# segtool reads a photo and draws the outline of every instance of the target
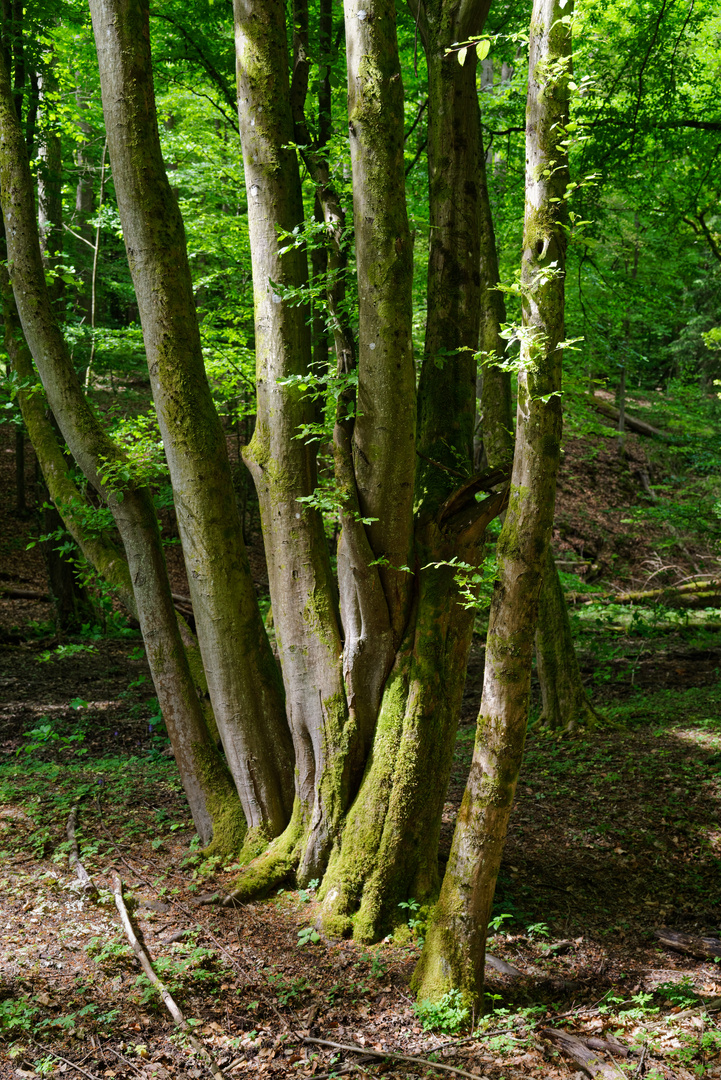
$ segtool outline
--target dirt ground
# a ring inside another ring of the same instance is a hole
[[[325,1077],[348,1074],[403,1077],[467,1075],[492,1079],[586,1075],[545,1033],[555,1027],[587,1038],[614,1033],[633,1053],[605,1060],[610,1074],[668,1078],[721,1077],[721,1040],[713,1000],[721,996],[721,965],[662,947],[654,933],[662,925],[693,935],[718,935],[721,852],[721,635],[680,632],[645,641],[584,634],[580,653],[585,677],[605,721],[592,732],[560,736],[532,727],[496,896],[497,930],[488,945],[496,964],[487,968],[490,1015],[455,1021],[451,1002],[435,1031],[414,1008],[409,983],[420,949],[425,911],[406,910],[394,939],[369,948],[315,934],[315,891],[286,888],[264,901],[229,910],[198,901],[230,890],[235,867],[204,859],[191,842],[193,832],[177,774],[159,725],[148,671],[137,635],[72,639],[81,649],[58,655],[50,605],[38,600],[0,600],[0,1076],[168,1077],[209,1075],[207,1064],[173,1023],[127,947],[110,889],[119,874],[141,939],[199,1039],[227,1077]],[[12,515],[12,446],[5,426],[0,452],[0,584],[46,590],[42,548],[24,549],[37,525]],[[471,755],[484,664],[481,638],[474,645],[443,828],[441,866],[447,853]],[[96,901],[85,894],[69,863],[66,823],[77,804],[79,855],[101,893]],[[573,517],[579,511],[566,488],[560,493],[566,549],[581,559]],[[654,558],[652,537],[626,572],[643,581],[643,560]],[[179,548],[171,548],[175,589],[185,592]],[[577,470],[585,452],[577,446],[565,462]],[[422,1063],[382,1058],[383,1051],[424,1059]],[[255,574],[262,581],[262,556],[255,552]]]

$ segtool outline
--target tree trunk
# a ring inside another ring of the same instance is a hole
[[[475,566],[480,561],[485,523],[454,497],[460,478],[471,474],[475,391],[475,352],[478,334],[479,248],[477,172],[480,140],[474,57],[469,56],[464,67],[444,53],[447,46],[480,31],[488,4],[472,4],[461,23],[447,5],[428,5],[416,11],[429,62],[429,162],[431,227],[426,344],[418,401],[417,517],[414,540],[414,576],[410,576],[412,607],[405,634],[383,693],[373,747],[361,788],[348,817],[341,848],[331,863],[322,887],[325,926],[338,933],[352,930],[357,940],[374,941],[398,921],[398,903],[410,896],[424,900],[438,889],[437,850],[442,808],[449,776],[473,622],[473,613],[460,602],[454,569],[447,564],[455,555]],[[375,183],[372,175],[354,177],[354,185]],[[473,485],[465,484],[466,493],[475,505]],[[357,76],[351,72],[349,50],[349,86]],[[491,498],[495,513],[501,502]]]
[[[492,357],[503,358],[507,344],[499,334],[506,317],[503,294],[496,289],[499,274],[496,244],[483,162],[483,179],[481,185],[481,272],[482,288],[480,349],[489,360],[484,364],[480,420],[483,447],[489,468],[503,468],[512,460],[514,439],[511,411],[511,374],[492,362]],[[572,730],[579,724],[590,723],[598,719],[583,684],[573,641],[566,601],[550,547],[546,557],[535,643],[538,679],[540,683],[543,707],[542,721],[550,727]]]
[[[139,307],[153,395],[169,467],[200,647],[216,720],[249,827],[267,837],[279,834],[287,824],[292,804],[292,751],[279,676],[258,608],[242,536],[224,434],[214,406],[204,368],[182,217],[167,179],[160,148],[151,65],[147,0],[92,0],[91,9],[99,62],[108,143],[128,258]]]
[[[125,484],[120,490],[102,479],[102,467],[125,468],[123,456],[105,433],[83,395],[62,334],[54,316],[44,276],[29,167],[4,57],[0,48],[0,193],[7,238],[8,271],[26,343],[38,366],[48,400],[70,450],[91,484],[102,494],[111,509],[125,546],[135,603],[155,688],[199,836],[221,851],[238,850],[245,827],[241,808],[227,771],[208,735],[175,616],[155,513],[148,492]],[[67,468],[58,470],[56,479],[67,487]],[[55,442],[54,461],[63,455]],[[25,352],[25,364],[30,367],[30,356]]]
[[[321,876],[348,801],[347,748],[354,738],[343,685],[342,645],[328,548],[320,512],[306,503],[316,487],[315,445],[297,436],[314,417],[314,406],[292,380],[307,373],[312,356],[307,307],[285,292],[308,287],[306,252],[297,247],[281,255],[278,227],[290,232],[304,220],[297,155],[291,144],[294,138],[290,93],[284,5],[281,0],[235,0],[235,14],[239,120],[247,195],[254,286],[258,412],[254,435],[244,454],[258,490],[274,620],[296,756],[296,812],[287,834],[270,851],[261,872],[269,875],[276,860],[281,873],[287,858],[298,859],[300,882]]]
[[[564,729],[570,732],[580,726],[596,722],[599,718],[590,701],[584,687],[574,645],[566,601],[556,565],[550,547],[547,552],[539,603],[539,615],[535,638],[537,669],[542,698],[542,710],[541,723],[553,729]]]
[[[523,328],[518,386],[517,431],[509,507],[498,545],[498,580],[491,605],[483,693],[471,771],[459,815],[446,874],[413,982],[421,999],[439,1000],[450,988],[458,988],[469,1002],[477,1005],[482,997],[486,932],[525,740],[534,634],[544,562],[552,524],[561,429],[561,350],[564,322],[565,235],[560,221],[568,176],[566,152],[561,144],[567,117],[570,33],[559,0],[535,0],[531,22],[526,137],[526,200],[522,270]]]
[[[371,13],[360,9],[354,1],[345,0],[348,106],[359,313],[358,356],[358,408],[352,436],[352,450],[359,507],[375,559],[381,559],[379,573],[388,609],[393,646],[398,647],[405,633],[411,602],[411,575],[406,571],[412,557],[416,414],[416,382],[412,345],[412,246],[407,217],[403,155],[403,90],[398,53],[394,0],[376,0]],[[341,595],[349,589],[348,582],[340,581]]]

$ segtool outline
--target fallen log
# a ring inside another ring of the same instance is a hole
[[[70,846],[69,861],[70,869],[74,870],[82,885],[83,890],[88,897],[95,900],[99,895],[97,888],[87,873],[79,857],[79,850],[76,837],[77,815],[78,807],[74,806],[71,811],[66,826],[66,833]]]
[[[49,594],[30,589],[12,588],[0,586],[0,596],[9,599],[17,599],[50,602],[51,598]]]
[[[665,441],[671,441],[673,436],[656,428],[644,421],[634,417],[625,412],[624,417],[625,429],[649,437],[661,439]],[[618,422],[620,415],[619,410],[608,403],[594,397],[590,399],[592,406],[607,419]]]
[[[655,589],[639,590],[622,593],[590,593],[569,592],[566,596],[567,601],[585,606],[597,603],[604,604],[640,604],[651,605],[662,600],[668,607],[681,607],[688,608],[710,606],[718,606],[711,601],[721,602],[721,582],[717,579],[709,579],[673,586],[671,585]]]
[[[691,935],[665,928],[659,928],[653,932],[661,943],[672,950],[688,954],[701,959],[708,958],[721,957],[721,939],[713,937],[704,937]]]
[[[555,1045],[564,1053],[571,1057],[587,1075],[593,1078],[602,1077],[608,1080],[618,1080],[619,1072],[618,1068],[601,1060],[599,1055],[602,1051],[590,1049],[585,1042],[576,1036],[559,1029],[544,1028],[540,1030],[538,1034]],[[612,1052],[609,1044],[608,1052]],[[604,1040],[595,1040],[601,1042]]]

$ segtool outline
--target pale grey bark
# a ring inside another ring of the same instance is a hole
[[[397,46],[394,0],[376,0],[370,11],[356,0],[345,0],[348,103],[359,314],[358,363],[359,369],[358,414],[353,433],[353,457],[360,511],[368,519],[367,534],[376,559],[381,559],[380,572],[395,648],[400,642],[408,616],[411,594],[411,575],[406,571],[412,552],[416,411],[415,374],[411,333],[412,246],[407,217],[403,157],[403,90]]]
[[[303,221],[303,209],[297,155],[291,146],[294,136],[290,94],[284,5],[281,0],[234,0],[239,122],[246,184],[254,285],[258,411],[255,431],[244,457],[254,477],[259,497],[274,619],[296,756],[296,784],[299,809],[286,840],[298,849],[298,879],[303,882],[322,874],[332,843],[337,840],[348,797],[347,752],[355,734],[346,703],[341,657],[342,645],[329,554],[320,513],[302,501],[312,495],[316,484],[315,445],[298,437],[302,426],[313,419],[313,404],[288,379],[306,373],[312,356],[307,307],[286,296],[286,290],[307,286],[307,261],[302,248],[279,254],[278,227],[290,232]],[[304,89],[296,85],[303,111]]]
[[[528,97],[526,119],[526,199],[522,266],[523,324],[518,392],[517,429],[509,507],[498,545],[498,580],[491,605],[483,693],[471,771],[460,810],[446,873],[414,980],[420,998],[438,999],[452,987],[460,990],[469,1002],[477,1004],[482,996],[486,931],[525,739],[534,633],[545,557],[552,524],[561,430],[561,344],[564,327],[565,236],[561,223],[568,176],[566,150],[561,144],[567,112],[571,28],[563,20],[571,7],[556,0],[535,0],[531,17]]]
[[[217,725],[249,826],[275,837],[289,820],[292,803],[292,749],[279,677],[255,597],[233,489],[225,437],[213,403],[204,367],[182,218],[162,161],[153,86],[146,0],[92,0],[91,11],[98,54],[107,136],[126,248],[140,312],[153,395],[169,467],[200,647]]]

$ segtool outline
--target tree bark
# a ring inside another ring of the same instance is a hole
[[[378,0],[369,12],[345,0],[348,104],[359,315],[358,354],[358,414],[353,428],[352,449],[360,513],[368,520],[367,535],[376,559],[381,559],[380,578],[387,604],[393,643],[397,649],[405,632],[411,601],[411,577],[407,571],[412,553],[416,415],[416,389],[412,342],[412,246],[407,217],[403,160],[403,90],[398,53],[394,0]]]
[[[488,6],[485,2],[462,6],[438,3],[415,9],[427,54],[429,71],[429,168],[431,224],[426,345],[418,399],[418,451],[413,576],[409,575],[412,605],[405,636],[384,689],[372,751],[362,785],[348,817],[340,852],[335,855],[322,886],[325,927],[367,941],[376,940],[398,920],[398,903],[410,896],[425,900],[438,888],[437,850],[439,831],[473,626],[473,613],[460,602],[451,559],[457,556],[475,566],[481,560],[484,524],[456,499],[459,477],[471,474],[475,391],[475,353],[478,335],[479,282],[478,171],[480,136],[474,57],[469,56],[464,67],[444,51],[450,44],[480,31]],[[465,493],[475,505],[473,484],[465,484]],[[344,523],[344,537],[351,536],[352,522]],[[498,513],[499,500],[491,497],[494,513]],[[362,659],[354,665],[356,679]]]
[[[239,121],[247,193],[254,287],[258,408],[255,433],[244,454],[258,490],[274,620],[296,756],[296,813],[285,837],[269,853],[262,874],[269,874],[276,859],[281,869],[294,850],[300,882],[321,876],[348,801],[347,748],[356,736],[346,703],[341,659],[342,645],[328,548],[320,512],[305,503],[316,487],[315,444],[298,437],[303,427],[315,418],[313,405],[291,380],[307,373],[312,356],[307,306],[285,292],[308,287],[306,252],[296,247],[281,256],[278,227],[290,233],[304,220],[297,152],[289,145],[294,139],[290,92],[284,5],[281,0],[235,0],[235,15]],[[304,101],[305,91],[296,85],[295,90]]]
[[[29,166],[5,61],[0,49],[0,193],[7,240],[8,272],[28,351],[35,358],[50,405],[70,449],[87,478],[109,504],[124,543],[136,607],[155,688],[199,836],[206,843],[212,838],[218,850],[231,851],[240,844],[245,826],[237,797],[226,769],[209,738],[175,617],[155,513],[148,492],[125,484],[120,490],[102,480],[103,463],[124,466],[123,456],[106,434],[86,401],[53,310],[45,282]],[[67,470],[57,469],[57,480],[67,486]],[[63,456],[56,442],[55,458]]]
[[[561,144],[567,116],[570,32],[559,0],[534,0],[530,34],[529,81],[526,121],[526,200],[522,267],[523,323],[518,391],[517,431],[509,507],[498,545],[498,580],[491,605],[483,693],[471,771],[459,815],[446,874],[413,982],[420,998],[439,1000],[450,988],[458,988],[469,1002],[477,1005],[482,996],[486,931],[525,739],[534,634],[544,562],[552,524],[561,430],[561,350],[564,322],[565,235],[561,223],[568,174],[566,152]]]
[[[91,11],[98,55],[109,151],[128,258],[139,307],[153,395],[169,467],[200,647],[216,721],[249,827],[273,837],[286,826],[292,805],[292,751],[279,676],[255,597],[233,489],[225,437],[213,403],[204,367],[182,218],[166,174],[160,148],[150,54],[147,0],[92,0]]]
[[[539,615],[535,638],[537,673],[541,689],[542,705],[541,723],[552,729],[564,729],[570,733],[578,727],[596,722],[599,718],[588,697],[582,679],[572,635],[567,604],[550,546],[547,552],[539,603]]]

